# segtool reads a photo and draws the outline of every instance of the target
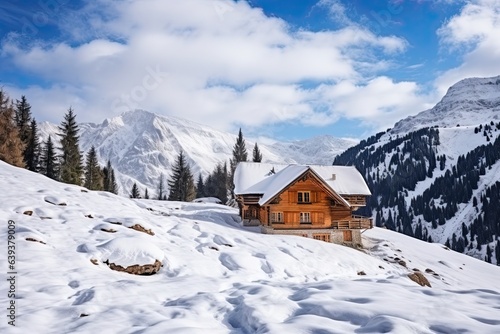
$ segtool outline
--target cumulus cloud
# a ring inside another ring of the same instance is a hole
[[[404,39],[393,36],[381,36],[361,27],[349,24],[338,30],[314,31],[293,28],[282,19],[268,16],[259,8],[254,8],[244,1],[214,0],[194,0],[172,1],[155,0],[116,2],[94,1],[59,22],[65,39],[53,41],[35,41],[28,45],[21,43],[22,37],[4,39],[1,50],[2,56],[23,72],[37,77],[43,85],[12,89],[26,94],[38,113],[56,122],[71,103],[82,121],[98,121],[129,109],[139,108],[186,118],[226,130],[232,129],[236,124],[257,127],[269,123],[293,122],[317,126],[335,123],[340,117],[359,119],[372,128],[394,123],[396,117],[420,110],[422,103],[417,84],[409,82],[396,82],[377,73],[391,65],[391,57],[405,51],[408,45]],[[337,1],[323,1],[333,6],[342,4]]]
[[[443,52],[449,52],[458,53],[463,59],[460,65],[445,72],[437,78],[436,84],[439,94],[444,94],[449,86],[466,77],[486,77],[498,75],[500,74],[500,40],[500,0],[476,0],[465,4],[460,12],[449,20],[439,29],[438,33],[442,44]]]

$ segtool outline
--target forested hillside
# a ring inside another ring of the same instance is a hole
[[[365,177],[373,194],[362,214],[374,216],[376,224],[423,240],[445,243],[453,249],[485,260],[492,263],[500,264],[500,124],[492,121],[475,127],[471,126],[448,128],[425,128],[403,135],[395,135],[391,132],[380,133],[365,140],[335,158],[334,164],[345,165],[355,165]]]

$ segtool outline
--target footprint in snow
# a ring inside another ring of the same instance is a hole
[[[232,271],[234,271],[240,269],[240,267],[234,260],[231,255],[227,254],[222,254],[219,256],[219,260],[223,266]]]

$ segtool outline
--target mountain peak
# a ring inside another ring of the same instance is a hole
[[[416,130],[420,128],[436,126],[441,127],[468,126],[481,124],[493,121],[500,120],[500,76],[486,78],[467,78],[460,81],[450,87],[444,97],[432,108],[421,112],[414,116],[410,116],[396,123],[391,133],[404,133]]]

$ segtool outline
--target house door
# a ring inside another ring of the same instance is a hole
[[[343,241],[346,242],[352,242],[352,231],[350,230],[346,230],[344,231],[343,232]]]

